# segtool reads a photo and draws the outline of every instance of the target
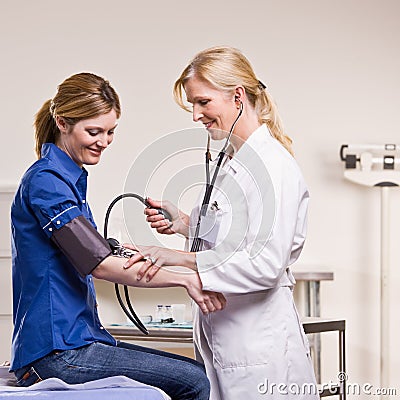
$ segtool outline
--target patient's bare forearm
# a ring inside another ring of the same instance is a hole
[[[226,303],[224,296],[220,293],[211,292],[202,290],[202,284],[198,273],[193,271],[188,268],[183,268],[183,271],[173,271],[173,267],[161,268],[155,276],[149,281],[143,279],[138,281],[137,275],[143,262],[137,262],[127,269],[123,267],[127,259],[112,256],[108,256],[92,271],[92,275],[96,278],[130,286],[154,288],[171,287],[175,287],[180,286],[185,288],[188,294],[197,304],[203,313],[207,314],[224,308]]]
[[[136,263],[126,270],[123,266],[126,262],[125,258],[110,256],[104,260],[92,271],[92,275],[96,278],[130,286],[139,287],[159,288],[164,287],[173,287],[177,286],[186,287],[188,283],[187,274],[193,274],[194,272],[187,269],[187,273],[173,271],[170,269],[161,269],[149,283],[144,280],[138,280],[137,277],[138,272],[143,263],[142,261]]]

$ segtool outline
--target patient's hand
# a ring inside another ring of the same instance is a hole
[[[197,304],[203,313],[206,314],[224,309],[226,305],[226,300],[222,293],[215,292],[202,290],[202,284],[198,272],[194,272],[186,275],[187,281],[185,287],[189,295]]]
[[[203,313],[206,314],[223,309],[226,304],[226,300],[222,293],[210,291],[206,291],[202,289],[202,283],[199,275],[196,270],[195,253],[186,252],[153,246],[135,246],[128,244],[124,244],[124,247],[139,251],[140,252],[133,256],[125,263],[124,268],[128,268],[137,262],[147,258],[140,268],[137,273],[137,280],[141,280],[145,275],[147,283],[151,280],[163,266],[181,266],[186,267],[184,271],[174,271],[178,274],[179,285],[185,287],[189,295],[198,305]]]

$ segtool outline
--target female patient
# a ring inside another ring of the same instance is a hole
[[[179,274],[162,270],[150,283],[137,280],[137,272],[142,262],[129,269],[122,268],[126,260],[112,256],[107,243],[98,233],[86,196],[88,174],[83,165],[96,165],[100,160],[102,152],[111,144],[120,114],[120,102],[117,94],[107,81],[91,73],[82,73],[71,76],[59,85],[56,96],[45,103],[36,115],[35,123],[36,151],[39,159],[25,173],[16,194],[12,207],[13,310],[14,327],[11,366],[21,386],[28,386],[44,378],[57,377],[68,383],[74,384],[111,376],[122,375],[162,389],[174,399],[209,399],[209,384],[202,365],[190,359],[125,343],[118,343],[103,327],[98,316],[96,299],[92,277],[134,286],[159,287],[182,286],[205,313],[224,308],[225,300],[221,294],[202,290],[198,274]]]

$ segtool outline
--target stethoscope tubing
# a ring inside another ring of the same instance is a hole
[[[209,162],[211,158],[210,151],[210,137],[208,136],[206,159],[206,189],[199,215],[193,242],[191,248],[191,252],[196,252],[200,250],[202,241],[199,237],[201,219],[206,213],[216,179],[219,173],[220,168],[233,131],[243,111],[243,104],[240,100],[240,110],[234,122],[231,127],[229,134],[223,147],[218,156],[217,164],[210,183],[210,173]],[[148,335],[149,332],[135,312],[130,300],[127,286],[123,284],[125,298],[127,305],[126,307],[123,301],[119,289],[119,285],[115,282],[115,293],[118,301],[122,309],[131,322],[144,334]],[[108,207],[105,218],[104,225],[104,238],[106,238],[107,240],[109,219],[111,211],[116,203],[125,198],[135,198],[149,208],[149,205],[146,198],[134,193],[123,193],[115,198]],[[169,214],[164,209],[156,209],[170,220],[172,220]]]
[[[206,187],[205,192],[200,210],[195,232],[191,248],[191,252],[195,252],[199,251],[201,247],[202,241],[199,237],[201,222],[202,217],[207,214],[206,213],[216,179],[219,173],[220,168],[225,155],[226,155],[226,151],[234,129],[243,111],[243,103],[239,99],[240,103],[240,109],[238,114],[235,120],[232,125],[227,138],[223,147],[219,154],[217,164],[210,183],[210,171],[209,162],[211,158],[210,151],[210,137],[208,136],[207,148],[205,165],[206,167]]]

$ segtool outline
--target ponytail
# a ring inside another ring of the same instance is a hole
[[[292,145],[292,139],[284,133],[283,125],[278,113],[277,108],[272,98],[269,94],[264,88],[260,87],[260,92],[255,98],[255,108],[259,117],[259,122],[262,124],[266,124],[270,131],[272,136],[279,141],[292,156],[294,156]]]
[[[214,87],[222,91],[230,92],[234,90],[237,85],[243,85],[250,103],[256,110],[260,124],[266,124],[269,129],[272,136],[280,142],[291,155],[293,155],[292,145],[292,140],[284,133],[282,123],[278,114],[276,106],[268,93],[264,84],[258,80],[248,59],[237,49],[231,47],[219,46],[204,50],[197,54],[184,70],[181,75],[175,83],[173,91],[176,102],[187,111],[191,110],[184,104],[183,97],[184,85],[187,80],[195,76],[209,83]]]
[[[55,143],[57,135],[60,134],[50,109],[52,100],[47,100],[40,109],[35,116],[34,126],[35,130],[35,139],[36,143],[35,150],[38,158],[42,157],[41,156],[41,148],[44,143]]]

